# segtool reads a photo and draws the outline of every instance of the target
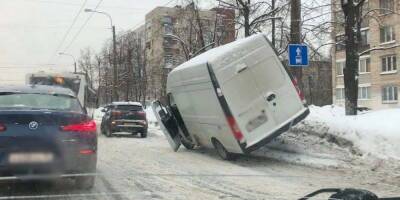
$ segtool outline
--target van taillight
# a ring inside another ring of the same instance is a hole
[[[243,135],[238,126],[236,122],[236,121],[233,116],[227,116],[227,120],[230,127],[234,136],[238,141],[242,141],[243,137]]]
[[[91,120],[93,121],[89,121],[77,124],[74,124],[63,126],[61,128],[62,131],[79,132],[96,132],[96,125],[95,121]]]
[[[298,84],[297,78],[293,77],[292,80],[292,82],[296,89],[297,93],[301,100],[305,105],[306,101],[305,103],[305,97],[303,93],[299,87]]]
[[[0,123],[0,132],[6,131],[6,129],[7,129],[5,125]]]

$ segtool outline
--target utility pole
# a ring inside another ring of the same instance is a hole
[[[300,44],[301,42],[301,0],[291,0],[291,14],[290,35],[290,43],[293,44]],[[293,67],[292,66],[291,71],[293,75],[297,80],[298,86],[299,84],[300,89],[303,89],[302,78],[302,68],[300,67]]]
[[[272,40],[271,40],[273,48],[275,49],[276,48],[275,43],[275,34],[276,30],[275,23],[275,11],[274,13],[275,7],[275,0],[272,0],[271,3],[271,10],[273,11],[272,16]]]
[[[118,101],[118,94],[117,89],[118,89],[117,85],[118,81],[118,76],[117,61],[116,42],[116,38],[115,27],[116,26],[112,25],[113,44],[113,96],[112,101]]]
[[[88,12],[90,12],[97,13],[105,15],[109,18],[112,31],[113,43],[113,80],[112,93],[112,97],[111,101],[117,101],[119,100],[118,95],[117,89],[118,89],[117,85],[118,81],[118,74],[116,58],[117,58],[116,54],[116,38],[115,27],[113,24],[112,16],[105,12],[91,9],[86,9],[83,11]]]

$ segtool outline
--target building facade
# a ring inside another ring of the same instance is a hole
[[[373,109],[383,109],[387,108],[400,107],[398,100],[398,92],[400,85],[400,74],[397,70],[397,58],[400,54],[400,47],[395,46],[399,44],[400,26],[400,15],[396,14],[400,11],[400,0],[368,0],[364,6],[364,13],[368,13],[371,17],[364,19],[362,26],[362,37],[361,52],[371,48],[385,48],[382,50],[377,50],[360,56],[359,67],[359,77],[358,75],[359,84],[358,101],[359,107],[365,107]],[[332,35],[337,44],[332,48],[332,70],[333,102],[338,105],[344,106],[344,89],[343,70],[345,63],[344,28],[336,23]],[[333,0],[335,6],[333,6],[333,19],[337,22],[344,22],[343,18],[343,13],[340,7],[340,1]]]
[[[145,49],[147,61],[146,66],[146,70],[148,75],[147,88],[148,99],[159,99],[165,95],[167,74],[174,68],[188,59],[194,53],[204,47],[214,42],[216,46],[228,43],[235,40],[235,27],[234,22],[235,14],[234,10],[216,8],[209,10],[197,10],[192,4],[185,7],[175,6],[177,7],[158,7],[147,13],[145,18],[146,22],[144,28],[134,31],[139,31],[144,32],[145,38]]]

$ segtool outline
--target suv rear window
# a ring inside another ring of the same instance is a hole
[[[143,110],[142,106],[132,105],[118,105],[113,109],[117,110],[126,111],[141,111]]]

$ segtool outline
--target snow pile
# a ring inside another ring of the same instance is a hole
[[[100,107],[96,109],[93,111],[93,118],[96,122],[96,123],[100,124],[102,120],[102,118],[104,114],[104,112],[102,112],[103,107]]]
[[[147,106],[147,108],[145,110],[147,118],[149,124],[154,124],[158,121],[157,120],[155,116],[152,108],[150,107],[152,106]]]
[[[381,158],[389,158],[400,159],[400,130],[397,123],[400,123],[400,109],[391,109],[362,113],[356,116],[345,116],[345,112],[344,108],[333,106],[323,106],[325,107],[310,106],[310,115],[304,120],[305,121],[294,128],[305,132],[310,131],[322,136],[329,134],[349,141],[365,155],[372,155]]]

